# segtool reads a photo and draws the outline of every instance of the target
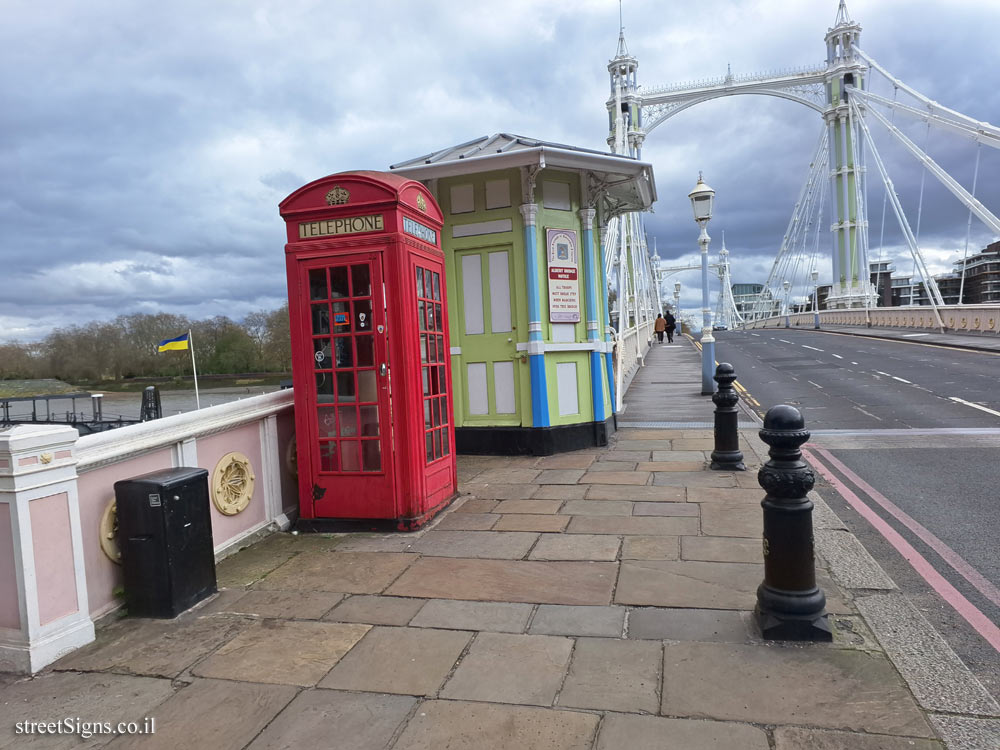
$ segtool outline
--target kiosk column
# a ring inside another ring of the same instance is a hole
[[[548,427],[550,423],[542,330],[537,245],[536,219],[538,207],[534,202],[519,206],[524,222],[525,261],[528,293],[529,330],[528,353],[532,401],[532,422],[534,427]]]
[[[586,279],[586,314],[588,342],[594,347],[590,354],[590,369],[594,422],[603,422],[605,418],[604,404],[603,377],[599,347],[598,297],[599,293],[594,265],[593,222],[596,214],[594,208],[581,209],[579,213],[583,230],[583,245],[584,271]]]
[[[615,410],[616,400],[612,338],[608,329],[610,325],[610,301],[604,305],[602,313],[603,324],[605,329],[604,334],[600,339],[605,341],[605,362],[612,414]],[[608,286],[606,254],[606,238],[607,228],[606,224],[601,224],[599,231],[601,267],[600,274],[602,289],[607,293]]]

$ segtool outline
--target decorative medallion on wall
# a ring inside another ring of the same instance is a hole
[[[230,452],[221,458],[217,464],[212,475],[211,492],[213,504],[224,515],[236,515],[247,508],[253,495],[255,478],[250,461],[245,455],[239,452]]]
[[[53,459],[53,454],[48,452],[40,454],[40,460],[42,464],[46,464],[50,463]]]
[[[426,202],[423,195],[421,193],[417,193],[416,204],[419,210],[426,211]]]
[[[342,205],[348,203],[350,196],[350,194],[348,190],[339,186],[336,186],[326,194],[325,198],[328,205]]]
[[[112,498],[106,506],[100,520],[99,531],[99,540],[102,551],[114,564],[121,564],[121,553],[117,539],[118,524],[116,499]]]
[[[298,478],[297,459],[297,448],[296,439],[293,435],[286,446],[285,453],[285,466],[290,475],[294,478]]]

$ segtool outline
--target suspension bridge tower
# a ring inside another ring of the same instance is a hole
[[[826,33],[827,63],[825,78],[826,106],[822,114],[827,131],[827,146],[829,151],[831,207],[834,211],[832,254],[832,288],[827,304],[836,308],[875,306],[875,291],[871,283],[868,261],[867,220],[864,209],[864,184],[865,176],[863,142],[848,100],[849,87],[864,90],[867,67],[857,52],[860,47],[861,26],[850,18],[844,0],[840,0],[836,22]]]

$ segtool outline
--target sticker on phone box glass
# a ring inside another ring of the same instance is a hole
[[[349,320],[347,312],[334,312],[334,325],[349,325]]]

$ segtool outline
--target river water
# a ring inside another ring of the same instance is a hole
[[[256,385],[219,388],[199,389],[201,408],[218,405],[279,390],[279,386]],[[104,420],[119,418],[138,420],[141,413],[142,393],[109,393],[102,394],[102,415]],[[160,391],[161,408],[163,417],[196,410],[197,406],[195,393],[193,389]],[[74,407],[69,400],[54,399],[50,401],[51,416],[59,418]],[[92,415],[92,400],[88,398],[79,398],[75,400],[75,413],[84,415],[89,419]],[[11,402],[10,413],[12,417],[31,415],[31,402]],[[36,407],[39,416],[45,418],[45,403],[38,399]]]

